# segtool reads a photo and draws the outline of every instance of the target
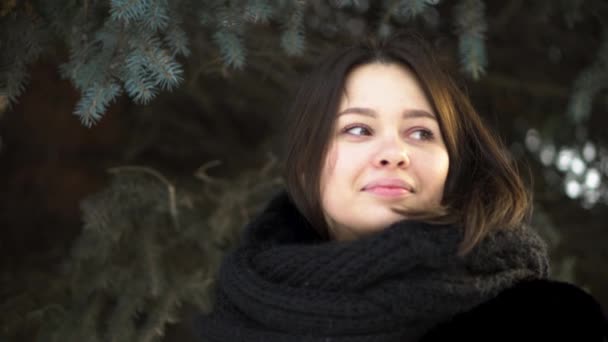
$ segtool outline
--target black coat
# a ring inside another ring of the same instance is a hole
[[[601,307],[592,296],[575,286],[567,283],[545,280],[536,280],[522,283],[504,291],[491,300],[482,304],[467,312],[455,316],[449,321],[437,326],[424,336],[422,342],[441,341],[557,341],[573,341],[577,342],[596,341],[608,341],[608,323]]]

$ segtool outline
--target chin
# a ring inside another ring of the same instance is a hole
[[[369,231],[379,231],[385,229],[389,226],[404,219],[404,217],[393,213],[389,216],[379,217],[377,219],[368,221],[363,225],[362,230]]]

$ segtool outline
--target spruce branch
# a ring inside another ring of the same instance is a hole
[[[302,54],[305,48],[303,19],[304,17],[304,12],[306,8],[305,3],[301,2],[294,2],[293,11],[287,18],[288,18],[284,25],[284,30],[281,36],[281,45],[288,56],[297,56]]]
[[[402,0],[397,3],[397,5],[392,7],[393,11],[391,14],[394,17],[399,21],[404,21],[406,22],[416,17],[421,14],[426,10],[427,5],[427,0]]]
[[[268,0],[248,0],[245,6],[244,15],[244,19],[249,22],[254,23],[265,23],[270,20],[274,13],[274,9]]]
[[[146,12],[143,16],[144,18],[145,24],[150,30],[154,31],[161,30],[165,30],[169,24],[170,18],[168,14],[168,0],[150,0],[148,7],[146,8]]]
[[[133,21],[141,19],[145,14],[149,14],[148,10],[153,0],[111,0],[111,4],[110,13],[112,20],[123,21],[128,24]]]
[[[190,56],[192,48],[201,62],[189,63],[195,71],[193,79],[209,65],[227,75],[229,69],[244,69],[250,57],[256,54],[257,38],[249,40],[256,25],[265,27],[277,40],[286,56],[301,56],[307,47],[308,30],[314,30],[328,37],[335,37],[339,31],[352,31],[356,37],[369,27],[374,27],[378,36],[387,36],[401,25],[412,25],[414,18],[420,18],[433,29],[439,28],[438,0],[382,0],[377,3],[367,0],[281,1],[259,0],[230,1],[224,0],[189,1],[183,0],[133,0],[87,1],[66,0],[60,1],[26,2],[28,6],[7,6],[0,24],[0,47],[4,52],[0,58],[0,96],[8,99],[10,107],[25,90],[29,79],[28,66],[44,52],[52,49],[54,42],[63,41],[70,51],[70,59],[60,66],[61,74],[80,90],[83,99],[75,111],[84,125],[90,126],[102,119],[108,99],[98,92],[92,97],[93,90],[113,84],[125,90],[128,97],[138,104],[149,104],[160,92],[175,89],[185,79],[185,69],[176,56]],[[452,22],[457,36],[460,62],[463,71],[474,79],[480,79],[487,70],[486,36],[487,26],[483,0],[458,0],[454,7]],[[584,120],[590,110],[595,94],[603,89],[605,67],[582,72],[574,85],[568,112],[575,120]],[[549,7],[549,13],[563,15],[567,23],[573,25],[587,19],[601,21],[608,8],[600,2],[591,2],[589,10],[578,0]],[[493,32],[500,29],[520,7],[520,1],[512,1],[493,25]],[[214,44],[224,67],[220,69],[213,53],[205,55],[209,50],[204,36]],[[365,14],[370,9],[381,11],[379,16]],[[191,37],[190,32],[202,32]]]
[[[169,212],[171,216],[173,224],[176,229],[179,229],[179,213],[177,205],[176,193],[175,186],[165,177],[159,172],[153,169],[147,167],[141,166],[121,166],[111,168],[107,171],[113,174],[128,173],[144,173],[150,175],[154,177],[160,181],[165,185],[167,189],[168,199],[167,198],[168,204]]]
[[[592,103],[597,94],[608,87],[608,28],[603,34],[603,40],[597,52],[594,62],[580,73],[575,81],[572,94],[569,101],[567,109],[567,114],[574,122],[579,124],[585,121],[590,117],[592,109]]]
[[[133,341],[135,337],[135,328],[133,322],[142,306],[143,306],[141,294],[131,292],[130,290],[129,295],[119,297],[117,304],[114,307],[108,320],[106,333],[105,336],[108,342],[112,342]],[[132,324],[125,324],[125,322],[131,323]]]
[[[16,12],[1,18],[0,23],[0,50],[4,52],[0,56],[0,96],[5,96],[8,100],[8,106],[11,107],[23,93],[30,79],[27,69],[27,65],[35,61],[42,54],[43,46],[48,39],[47,34],[44,30],[40,20],[24,16],[18,16]]]
[[[150,231],[145,233],[140,241],[141,244],[140,251],[141,262],[140,263],[143,267],[146,283],[146,291],[149,296],[154,298],[158,297],[166,290],[166,286],[164,286],[163,273],[158,267],[163,264],[160,261],[161,250],[157,244],[157,237],[154,231]]]
[[[173,56],[177,55],[181,55],[185,57],[189,56],[191,52],[188,46],[189,45],[188,38],[186,32],[181,28],[179,20],[178,22],[174,22],[170,24],[163,39],[163,41],[169,49],[169,51],[173,51]]]
[[[154,80],[144,72],[132,72],[130,69],[130,72],[126,73],[127,77],[123,80],[125,83],[125,89],[127,93],[136,103],[143,104],[147,104],[156,97],[157,93]]]
[[[242,38],[234,32],[223,30],[219,30],[213,34],[213,39],[219,49],[220,55],[225,65],[229,66],[235,69],[243,69],[245,64],[246,52],[242,42]]]
[[[459,41],[459,50],[460,60],[463,70],[474,79],[477,80],[484,74],[487,66],[487,60],[485,46],[485,33],[487,29],[484,12],[485,6],[481,0],[461,0],[455,7],[454,12],[455,28]]]
[[[84,91],[84,94],[77,104],[76,108],[74,112],[80,119],[81,122],[84,126],[89,128],[99,121],[106,110],[108,105],[120,94],[121,90],[120,86],[115,83],[103,84],[96,83]]]
[[[276,190],[276,159],[270,155],[269,162],[257,170],[249,171],[231,181],[206,177],[202,188],[208,187],[210,180],[216,196],[210,199],[206,198],[199,189],[186,196],[186,188],[182,191],[168,191],[181,198],[174,198],[183,227],[178,230],[173,229],[170,211],[167,207],[167,188],[178,188],[159,171],[143,166],[124,166],[110,169],[113,179],[107,188],[85,199],[81,204],[85,226],[74,244],[71,256],[64,265],[70,279],[65,292],[70,296],[60,316],[40,329],[38,338],[52,342],[68,341],[156,341],[162,339],[166,324],[179,321],[181,303],[191,303],[208,312],[212,305],[213,288],[218,269],[225,251],[235,245],[245,222]],[[217,163],[206,163],[203,170]]]
[[[175,290],[169,289],[155,304],[151,311],[150,315],[141,329],[137,341],[146,342],[158,341],[164,334],[164,327],[166,323],[173,323],[177,321],[177,310],[180,304],[179,298]]]

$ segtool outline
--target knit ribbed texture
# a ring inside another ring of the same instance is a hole
[[[353,241],[323,241],[306,222],[283,192],[273,200],[263,213],[246,228],[243,243],[225,258],[220,269],[214,311],[196,322],[204,342],[229,342],[364,341],[415,341],[434,326],[461,312],[469,310],[522,280],[547,277],[548,267],[545,244],[534,232],[525,227],[507,230],[495,230],[464,258],[458,257],[456,252],[463,235],[462,229],[453,226],[435,225],[412,221],[403,221]]]

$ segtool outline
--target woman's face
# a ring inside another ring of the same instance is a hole
[[[417,211],[433,209],[440,204],[449,166],[449,158],[435,114],[416,78],[408,69],[397,64],[370,63],[357,67],[348,75],[337,115],[335,127],[321,176],[321,204],[333,238],[340,240],[352,239],[367,233],[379,230],[407,217],[397,213],[390,208],[402,207]]]

